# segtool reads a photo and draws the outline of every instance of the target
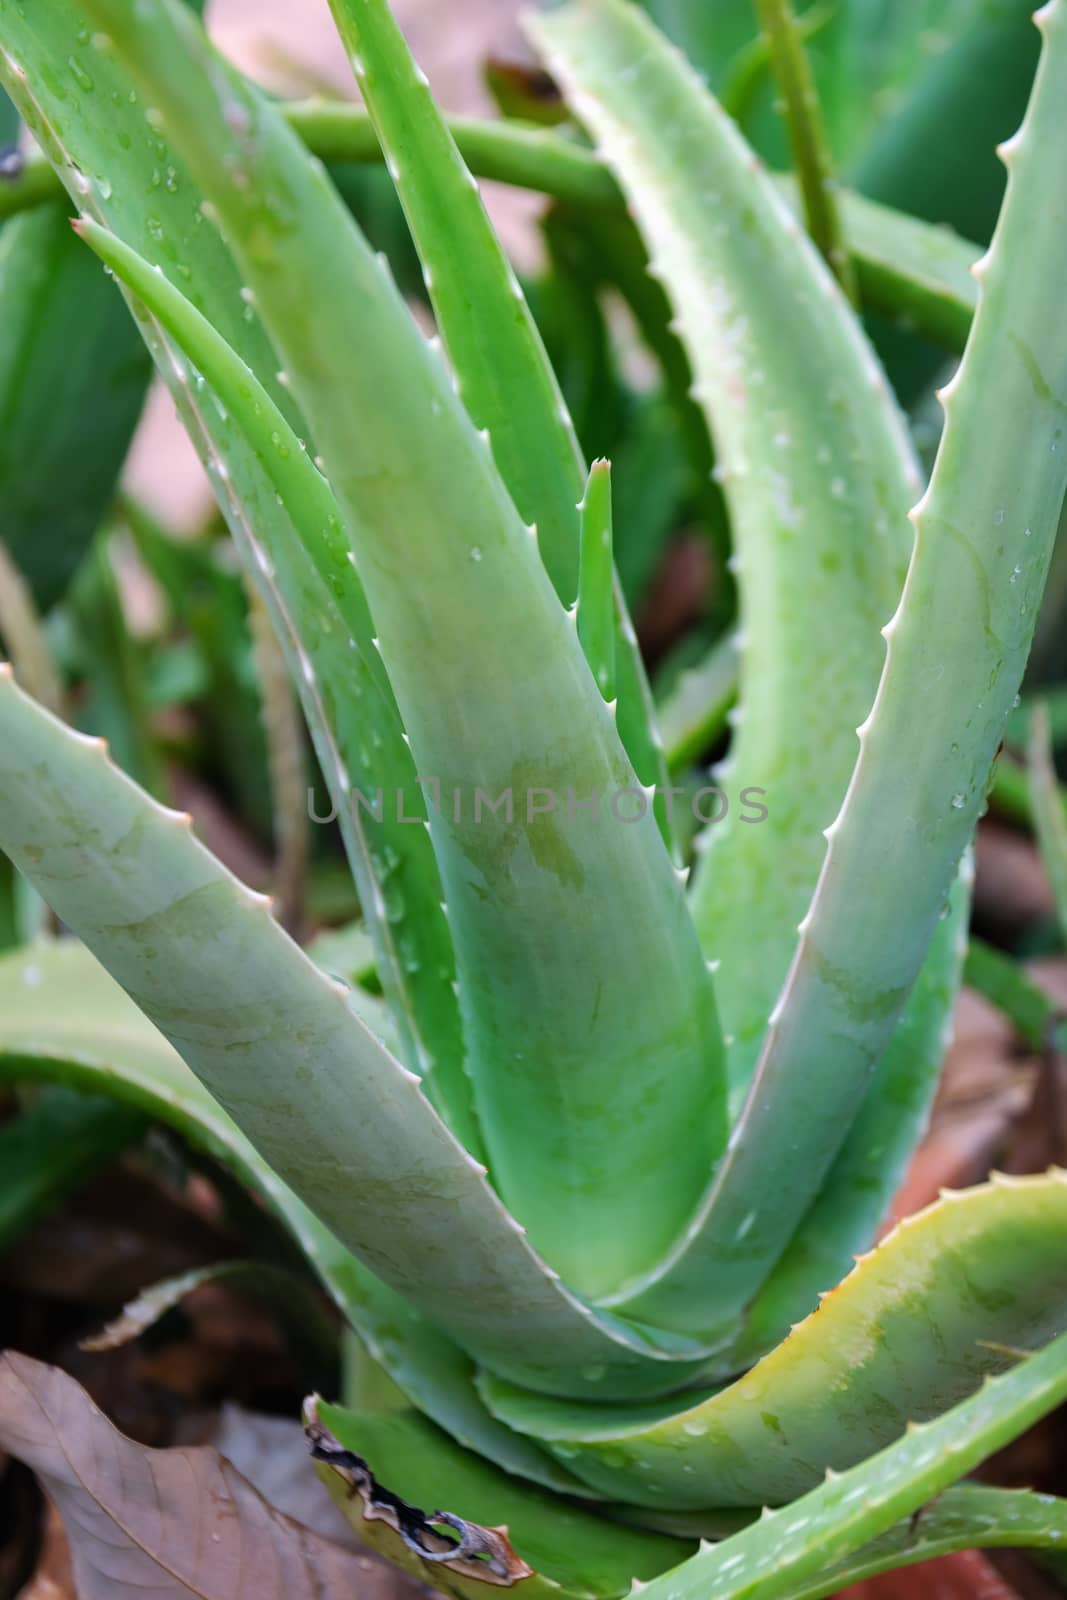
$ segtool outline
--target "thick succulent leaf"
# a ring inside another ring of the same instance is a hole
[[[226,1166],[270,1204],[365,1345],[403,1389],[409,1400],[464,1444],[516,1474],[574,1493],[578,1483],[545,1454],[492,1420],[474,1390],[467,1356],[372,1274],[336,1240],[271,1169],[162,1036],[83,946],[68,941],[15,952],[0,961],[0,1081],[56,1083],[110,1100],[171,1126],[194,1147]]]
[[[785,989],[770,1023],[754,1087],[711,1209],[719,1212],[720,1242],[732,1239],[730,1198],[743,1195],[746,1162],[769,1159],[765,1131],[778,1125],[786,1086],[830,1082],[837,1096],[810,1098],[803,1143],[791,1143],[787,1158],[810,1177],[807,1150],[832,1151],[837,1130],[821,1119],[873,1073],[904,1007],[985,797],[1002,731],[1020,685],[1067,480],[1064,413],[1067,402],[1067,334],[1057,308],[1058,262],[1067,259],[1067,203],[1057,187],[1057,157],[1067,149],[1067,132],[1057,111],[1067,90],[1067,18],[1057,4],[1039,14],[1047,44],[1023,131],[1005,152],[1010,174],[1005,207],[990,253],[979,266],[980,303],[961,368],[944,396],[946,423],[930,487],[915,511],[916,549],[899,610],[886,628],[887,658],[874,709],[860,731],[860,752],[842,811],[827,831],[828,853]],[[744,1304],[781,1248],[781,1219],[764,1207],[743,1239],[703,1258],[725,1304]]]
[[[360,89],[379,136],[423,264],[426,283],[461,398],[476,426],[487,431],[499,471],[523,520],[536,528],[542,559],[560,599],[569,607],[578,595],[578,506],[585,485],[586,467],[568,410],[517,278],[493,230],[472,177],[385,0],[332,0],[331,8],[350,55]],[[633,631],[617,584],[618,731],[641,783],[659,785],[666,777],[651,717],[651,698]]]
[[[565,9],[540,19],[534,29],[549,62],[630,198],[654,267],[670,294],[715,444],[733,527],[741,601],[741,714],[729,769],[739,782],[768,790],[770,817],[757,828],[726,819],[711,832],[707,857],[694,883],[693,905],[708,956],[721,962],[718,985],[733,1084],[747,1081],[825,852],[821,833],[840,803],[855,756],[855,728],[872,701],[882,655],[878,631],[898,599],[909,543],[905,512],[919,485],[903,429],[840,293],[768,183],[752,170],[752,157],[702,86],[635,9],[606,3]],[[783,325],[782,305],[797,308]]]
[[[453,935],[476,1102],[496,1184],[538,1248],[583,1293],[606,1288],[655,1261],[692,1209],[722,1144],[724,1120],[718,1031],[711,988],[681,890],[644,795],[625,796],[616,812],[638,819],[620,824],[605,803],[580,808],[577,803],[635,786],[633,774],[567,615],[438,354],[423,342],[386,273],[364,245],[339,201],[274,109],[213,55],[201,32],[175,6],[159,3],[131,11],[114,0],[81,0],[79,10],[111,40],[204,187],[267,322],[348,522],[383,654],[419,770],[440,780],[443,805],[429,817]]]
[[[150,366],[140,341],[113,286],[94,272],[70,234],[64,207],[54,203],[11,221],[0,236],[0,299],[5,307],[0,333],[0,500],[4,508],[3,538],[42,607],[50,607],[62,594],[107,508],[144,401]]]
[[[856,1253],[867,1249],[887,1214],[929,1117],[951,1033],[954,1007],[964,970],[974,863],[968,855],[950,894],[947,912],[934,933],[925,961],[895,1033],[878,1066],[861,1107],[811,1209],[745,1315],[739,1345],[718,1359],[722,1370],[738,1370],[771,1349],[816,1304],[819,1293],[832,1289],[849,1269]]]
[[[117,1158],[142,1133],[142,1120],[135,1114],[104,1099],[89,1098],[58,1087],[44,1089],[34,1102],[0,1128],[0,1249],[6,1249],[43,1216]]]
[[[719,966],[717,977],[735,1104],[744,1094],[826,850],[821,832],[840,805],[855,757],[855,729],[873,699],[883,653],[878,631],[898,599],[909,542],[905,512],[919,480],[906,435],[877,364],[831,275],[700,81],[636,10],[613,0],[598,0],[541,17],[533,28],[547,59],[629,195],[658,273],[668,288],[713,435],[732,519],[741,599],[739,731],[720,777],[765,790],[768,817],[754,827],[737,808],[711,830],[691,899],[706,952]],[[733,1142],[708,1205],[665,1266],[625,1300],[650,1320],[708,1327],[719,1314],[721,1258],[733,1255],[758,1216],[780,1249],[818,1187],[862,1099],[869,1079],[845,1079],[813,1061],[807,1076],[779,1083],[773,1114],[754,1135]]]
[[[607,1521],[576,1504],[570,1504],[496,1473],[414,1413],[367,1414],[316,1403],[312,1415],[321,1428],[308,1429],[333,1453],[320,1458],[319,1473],[360,1538],[436,1590],[465,1600],[516,1584],[529,1596],[608,1597],[628,1594],[633,1580],[643,1581],[675,1566],[693,1551],[689,1542]],[[463,1530],[444,1523],[437,1560],[426,1560],[413,1545],[434,1548],[434,1511],[440,1509],[480,1531],[505,1535],[507,1547],[497,1547],[504,1572],[489,1581],[478,1576],[478,1562],[447,1560],[448,1547]],[[354,1454],[375,1480],[368,1484],[363,1473],[332,1451],[334,1446]],[[388,1498],[397,1494],[412,1512],[401,1524]]]
[[[258,457],[223,405],[145,323],[141,325],[193,439],[214,476],[216,491],[249,571],[262,590],[293,661],[296,679],[338,814],[370,927],[376,938],[379,967],[403,1037],[407,1064],[429,1075],[432,1093],[472,1147],[478,1147],[465,1080],[451,949],[432,849],[422,827],[399,823],[398,817],[419,818],[422,797],[381,663],[372,645],[373,631],[330,493],[283,428],[267,453]],[[122,69],[94,44],[72,0],[64,0],[30,19],[16,7],[0,5],[0,35],[10,54],[0,67],[82,210],[105,223],[147,260],[175,276],[288,417],[299,425],[289,396],[277,376],[278,362],[225,248],[202,214],[199,193],[176,153],[145,120],[143,108]],[[89,95],[68,95],[47,64],[67,58],[96,86]],[[280,502],[272,476],[284,470],[282,449],[289,451],[287,500]],[[382,817],[372,811],[379,787],[383,792]],[[406,810],[396,805],[396,789],[405,790]],[[366,793],[369,807],[361,807],[352,794]],[[306,519],[298,533],[292,518]]]
[[[486,1181],[485,1171],[454,1139],[422,1093],[419,1079],[397,1063],[354,1013],[346,986],[321,974],[272,919],[268,902],[235,880],[192,835],[190,819],[161,808],[109,763],[98,743],[74,734],[17,690],[8,668],[0,674],[0,845],[120,982],[247,1134],[265,1161],[376,1274],[484,1359],[533,1383],[569,1392],[647,1390],[673,1381],[662,1364],[694,1352],[680,1343],[661,1354],[636,1332],[597,1316],[574,1298],[538,1257]]]
[[[569,1469],[604,1494],[669,1511],[785,1503],[809,1491],[827,1469],[845,1469],[897,1438],[908,1422],[926,1421],[971,1393],[983,1375],[998,1371],[1013,1359],[1004,1348],[1035,1349],[1067,1328],[1067,1265],[1062,1247],[1067,1216],[1067,1174],[1055,1171],[1044,1177],[998,1179],[983,1188],[952,1194],[901,1224],[768,1355],[736,1382],[680,1411],[678,1398],[624,1411],[547,1400],[485,1375],[481,1385],[495,1415],[557,1450]]]
[[[265,1600],[299,1600],[369,1592],[367,1562],[357,1552],[295,1522],[272,1507],[225,1458],[209,1447],[153,1450],[123,1437],[70,1376],[23,1355],[9,1352],[0,1357],[0,1447],[35,1470],[59,1511],[70,1543],[74,1582],[80,1600],[118,1600],[149,1592],[163,1600],[228,1600],[237,1593],[253,1593]]]
[[[480,1144],[458,1038],[449,1028],[454,1012],[449,942],[438,898],[439,881],[417,807],[421,794],[390,688],[373,642],[373,626],[329,489],[284,416],[252,372],[165,276],[97,224],[84,220],[78,229],[121,281],[152,314],[206,382],[300,532],[300,542],[279,537],[285,526],[271,516],[241,529],[291,649],[295,670],[363,896],[403,1041],[412,1046],[430,1098],[468,1149],[477,1152]],[[439,963],[426,975],[422,969],[427,958]],[[411,816],[401,800],[411,795]]]
[[[855,1553],[789,1591],[789,1600],[819,1600],[884,1572],[930,1560],[957,1551],[978,1548],[1032,1549],[1062,1552],[1067,1536],[1067,1501],[1048,1494],[992,1488],[976,1484],[962,1484],[947,1490],[919,1511]]]
[[[717,92],[729,75],[736,58],[747,50],[759,28],[750,0],[720,0],[712,12],[699,0],[641,0],[641,4],[657,25],[689,58],[707,78]],[[768,69],[769,59],[765,48],[759,53],[764,70]]]
[[[1062,1336],[1043,1350],[988,1383],[976,1394],[934,1422],[914,1428],[892,1446],[844,1474],[834,1477],[792,1505],[767,1515],[731,1539],[707,1548],[649,1586],[651,1600],[724,1600],[797,1600],[798,1595],[833,1593],[827,1567],[848,1557],[921,1509],[953,1483],[1067,1398],[1067,1336]]]

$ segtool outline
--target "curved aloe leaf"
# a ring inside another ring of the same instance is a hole
[[[375,937],[379,969],[401,1032],[407,1064],[427,1074],[434,1097],[472,1149],[479,1149],[465,1077],[450,938],[440,906],[442,895],[432,849],[422,827],[398,822],[425,813],[413,763],[377,653],[365,602],[348,559],[348,545],[328,490],[284,425],[258,457],[215,394],[145,324],[141,325],[191,436],[214,478],[216,492],[252,578],[261,587],[295,668],[295,677],[338,815],[369,925]],[[203,216],[199,193],[177,153],[145,123],[143,106],[117,63],[95,47],[72,0],[62,0],[31,18],[5,0],[0,3],[0,71],[80,206],[111,228],[146,259],[191,286],[201,309],[259,380],[274,406],[300,428],[291,397],[277,376],[278,363],[225,247]],[[73,62],[93,92],[70,95],[48,65],[55,59]],[[279,502],[275,479],[287,460],[287,501]],[[372,809],[381,790],[381,818]]]
[[[562,393],[517,279],[485,213],[480,194],[411,54],[385,0],[331,0],[331,7],[378,135],[423,263],[427,287],[463,402],[477,427],[487,429],[499,470],[523,519],[536,528],[541,557],[563,604],[570,607],[578,594],[579,504],[585,487],[586,465]],[[666,773],[652,719],[651,698],[633,631],[617,583],[615,587],[619,733],[641,783],[663,785]]]
[[[819,1293],[835,1286],[851,1266],[855,1254],[867,1248],[887,1214],[928,1119],[952,1031],[953,1012],[964,969],[974,869],[969,855],[952,889],[946,914],[936,929],[923,966],[894,1035],[877,1068],[866,1096],[811,1208],[746,1313],[740,1341],[719,1362],[732,1361],[735,1372],[769,1350],[816,1304]]]
[[[337,1444],[359,1455],[394,1494],[418,1505],[436,1505],[442,1483],[448,1483],[448,1512],[478,1526],[504,1520],[514,1553],[534,1570],[523,1582],[529,1593],[554,1592],[608,1596],[637,1593],[651,1576],[674,1567],[687,1553],[683,1543],[655,1545],[630,1529],[616,1528],[616,1538],[605,1548],[605,1524],[580,1512],[579,1519],[556,1503],[550,1507],[514,1486],[503,1494],[500,1480],[491,1477],[415,1415],[371,1416],[320,1404],[316,1411]],[[964,1484],[948,1488],[920,1511],[788,1591],[788,1600],[816,1600],[877,1574],[968,1548],[1060,1549],[1067,1536],[1067,1502],[1049,1495]],[[358,1534],[438,1589],[468,1600],[483,1587],[467,1578],[452,1579],[447,1562],[427,1567],[379,1521],[365,1518],[365,1502],[351,1493],[349,1477],[326,1462],[317,1469]],[[732,1546],[728,1541],[721,1546],[725,1580]],[[733,1591],[716,1587],[714,1594],[726,1597]]]
[[[789,1591],[789,1600],[821,1600],[878,1574],[930,1560],[953,1552],[979,1548],[1035,1549],[1061,1552],[1067,1539],[1067,1500],[1026,1490],[997,1489],[975,1484],[962,1484],[945,1491],[921,1510],[854,1554]]]
[[[951,1195],[900,1225],[774,1350],[732,1385],[679,1411],[677,1398],[624,1412],[548,1400],[484,1375],[481,1389],[497,1417],[557,1451],[569,1469],[604,1494],[670,1511],[785,1503],[810,1490],[827,1468],[844,1469],[895,1439],[908,1424],[935,1416],[973,1391],[982,1375],[1005,1366],[1004,1347],[1035,1349],[1067,1328],[1067,1267],[1062,1246],[1067,1216],[1067,1173],[1055,1171],[1042,1178],[997,1178],[986,1187]]]
[[[541,1450],[492,1420],[473,1387],[470,1360],[444,1335],[376,1277],[329,1232],[267,1164],[158,1031],[83,946],[69,941],[24,949],[0,959],[0,1082],[59,1084],[119,1105],[119,1115],[144,1114],[172,1127],[193,1146],[232,1171],[269,1203],[372,1356],[387,1369],[410,1401],[463,1444],[513,1473],[570,1493],[590,1492]]]
[[[636,786],[611,718],[531,541],[436,352],[425,345],[383,268],[366,249],[342,206],[275,110],[213,55],[202,34],[174,5],[156,4],[133,11],[110,0],[81,0],[78,9],[110,38],[203,184],[272,333],[349,525],[383,655],[420,771],[440,779],[443,805],[429,817],[452,929],[476,1101],[496,1184],[539,1249],[583,1293],[606,1288],[654,1261],[691,1211],[722,1144],[724,1117],[717,1024],[711,988],[681,890],[644,796],[629,796],[639,814],[630,826],[588,801]],[[616,926],[633,930],[620,946]]]
[[[693,1551],[693,1543],[604,1520],[581,1506],[567,1503],[494,1472],[414,1413],[370,1414],[354,1412],[318,1402],[314,1412],[336,1444],[365,1461],[384,1492],[375,1516],[372,1495],[353,1494],[350,1476],[324,1460],[317,1469],[360,1538],[437,1590],[467,1600],[509,1585],[507,1581],[487,1584],[465,1563],[423,1560],[388,1517],[387,1494],[396,1494],[430,1514],[443,1503],[448,1515],[504,1533],[514,1553],[530,1572],[515,1579],[522,1593],[544,1600],[555,1594],[570,1600],[603,1600],[628,1593],[635,1578],[639,1583],[675,1566]]]
[[[373,642],[373,627],[328,485],[309,459],[299,438],[256,376],[164,275],[97,224],[84,220],[77,230],[164,328],[209,387],[252,454],[273,493],[286,507],[301,540],[282,537],[284,526],[275,517],[249,517],[240,529],[292,647],[296,681],[301,687],[374,933],[380,966],[389,984],[390,998],[411,1042],[431,1099],[469,1150],[476,1153],[480,1144],[458,1040],[450,1035],[452,967],[434,860],[416,808],[420,790],[389,685]],[[422,967],[428,958],[439,964],[427,974]]]
[[[685,1376],[692,1346],[661,1351],[627,1326],[599,1318],[572,1297],[537,1256],[485,1180],[485,1171],[454,1139],[421,1092],[420,1081],[396,1062],[354,1013],[346,986],[321,974],[273,921],[267,903],[240,884],[191,836],[189,819],[162,809],[109,763],[98,743],[74,734],[15,688],[9,668],[0,674],[0,843],[68,925],[78,932],[244,1130],[265,1161],[374,1272],[476,1354],[527,1382],[577,1392],[648,1392]],[[461,1235],[450,1226],[455,1208],[467,1219]]]
[[[768,791],[770,816],[758,829],[727,818],[712,830],[706,860],[696,876],[692,903],[708,956],[722,962],[718,983],[733,1086],[747,1082],[826,848],[819,834],[841,801],[855,755],[855,728],[871,705],[880,663],[879,630],[898,599],[909,545],[905,513],[919,483],[903,429],[840,294],[729,124],[702,87],[634,8],[597,3],[558,11],[536,21],[534,35],[631,200],[659,277],[669,291],[713,436],[732,520],[741,592],[741,721],[728,770]],[[814,616],[833,619],[833,626],[812,630]],[[781,307],[797,307],[784,332]]]
[[[968,860],[950,895],[950,911],[938,927],[908,1004],[861,1107],[812,1208],[747,1312],[738,1339],[717,1358],[718,1367],[745,1365],[768,1349],[814,1304],[817,1292],[838,1282],[856,1251],[866,1247],[889,1206],[928,1115],[950,1031],[953,1003],[962,977],[973,868]],[[720,732],[737,684],[730,640],[716,644],[697,668],[683,673],[660,711],[670,767],[699,755],[711,732]],[[1044,1022],[1052,1005],[1044,1000],[1038,1020]],[[1034,990],[1034,1005],[1043,998]]]
[[[826,850],[821,832],[842,800],[855,756],[855,729],[874,697],[882,651],[878,631],[899,597],[908,544],[906,509],[919,481],[905,433],[880,372],[832,278],[703,86],[636,10],[607,0],[554,12],[536,23],[534,34],[629,195],[654,258],[654,269],[670,291],[716,446],[734,530],[742,608],[740,729],[723,772],[766,791],[769,818],[754,828],[736,812],[714,827],[694,884],[692,903],[707,955],[715,960],[735,1104],[743,1097]],[[826,1110],[819,1145],[828,1163],[857,1108],[867,1083],[841,1083],[815,1068],[806,1081],[780,1087],[773,1127],[736,1147],[759,1166],[759,1177],[737,1187],[731,1216],[716,1218],[723,1240],[743,1239],[764,1196],[766,1172],[775,1172],[777,1227],[790,1229],[823,1176],[793,1146],[812,1101]],[[715,1320],[719,1293],[718,1269],[701,1256],[706,1225],[693,1226],[666,1270],[664,1292],[630,1286],[639,1314],[683,1325]],[[782,323],[785,303],[801,312]]]
[[[790,1506],[767,1515],[735,1537],[702,1550],[683,1565],[649,1584],[650,1600],[734,1600],[797,1600],[797,1596],[832,1592],[826,1568],[883,1535],[1067,1398],[1067,1336],[1061,1336],[1045,1349],[985,1385],[977,1394],[932,1423],[915,1427],[888,1449],[844,1474],[830,1475],[824,1484]]]
[[[1056,271],[1067,235],[1053,173],[1064,135],[1052,109],[1067,84],[1067,62],[1058,10],[1043,12],[1048,44],[1024,131],[1010,158],[1014,172],[996,242],[982,272],[982,297],[964,361],[947,404],[947,425],[931,487],[916,513],[916,551],[900,611],[887,628],[888,658],[875,709],[861,731],[860,754],[842,812],[827,834],[831,844],[785,988],[770,1023],[753,1089],[694,1241],[660,1285],[656,1313],[663,1316],[673,1277],[682,1307],[692,1278],[713,1282],[721,1315],[742,1307],[762,1281],[791,1229],[801,1189],[812,1195],[900,1015],[986,790],[993,755],[1022,673],[1065,479],[1060,388],[1067,378],[1067,340],[1055,307]],[[1011,236],[1026,239],[1027,272],[1006,273]],[[640,32],[625,12],[597,4],[582,16],[618,16],[620,35]],[[912,825],[917,793],[936,823],[919,836]],[[803,1095],[805,1125],[782,1115],[784,1096]],[[768,1162],[776,1170],[775,1203],[757,1202]],[[551,25],[552,36],[579,26],[564,12]],[[1036,218],[1048,253],[1032,254]],[[670,82],[682,70],[667,61],[663,69]],[[915,717],[915,696],[923,695],[924,718]]]
[[[920,1427],[879,1458],[814,1491],[794,1518],[793,1508],[754,1520],[743,1533],[703,1547],[695,1565],[674,1566],[680,1546],[637,1544],[633,1531],[617,1529],[618,1544],[605,1549],[603,1525],[581,1513],[579,1522],[555,1504],[546,1520],[539,1498],[495,1480],[413,1415],[369,1416],[320,1405],[317,1412],[336,1445],[354,1453],[393,1493],[427,1507],[438,1504],[441,1483],[449,1484],[448,1514],[483,1527],[505,1518],[512,1553],[534,1569],[521,1583],[534,1594],[558,1583],[567,1594],[620,1595],[640,1590],[662,1562],[665,1597],[674,1578],[689,1583],[689,1594],[727,1600],[756,1595],[768,1600],[817,1600],[874,1574],[959,1549],[989,1547],[1057,1549],[1067,1535],[1067,1503],[1054,1497],[967,1484],[944,1487],[1034,1417],[1051,1408],[1062,1394],[1063,1343],[1038,1358],[951,1413],[969,1458],[961,1459],[931,1429]],[[467,1600],[483,1588],[445,1561],[426,1567],[386,1521],[366,1519],[367,1499],[352,1493],[352,1475],[326,1461],[318,1469],[356,1531],[435,1587]],[[781,1575],[771,1573],[749,1585],[782,1537],[789,1537]],[[879,1503],[884,1465],[897,1502],[891,1511]],[[830,1550],[823,1554],[824,1528]]]
[[[1053,5],[1039,14],[1046,44],[1027,119],[1005,156],[1010,176],[1005,206],[990,253],[979,267],[980,304],[961,369],[944,395],[946,426],[929,490],[913,513],[917,545],[900,608],[886,629],[887,659],[875,707],[861,730],[860,753],[842,812],[828,831],[828,856],[768,1038],[738,1148],[761,1149],[760,1126],[780,1098],[783,1083],[805,1081],[815,1068],[841,1082],[862,1081],[878,1062],[907,998],[959,860],[986,796],[998,743],[1021,680],[1067,478],[1064,447],[1067,340],[1057,308],[1057,261],[1067,259],[1067,209],[1056,185],[1056,159],[1067,147],[1057,107],[1067,89],[1067,43],[1063,10]],[[779,1241],[759,1221],[730,1268],[739,1300],[758,1281]],[[929,823],[921,833],[914,827],[917,795]],[[721,1179],[724,1196],[745,1165]],[[877,927],[867,913],[878,905]]]

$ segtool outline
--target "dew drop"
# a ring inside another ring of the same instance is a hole
[[[71,74],[78,86],[86,93],[90,93],[95,89],[94,80],[76,58],[70,57],[68,63]]]

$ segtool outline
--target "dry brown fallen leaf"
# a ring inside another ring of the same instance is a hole
[[[60,1370],[11,1352],[0,1356],[0,1447],[32,1468],[56,1504],[67,1530],[78,1600],[117,1600],[150,1592],[159,1600],[230,1600],[241,1594],[257,1600],[395,1600],[405,1581],[370,1555],[354,1551],[297,1523],[271,1506],[224,1457],[211,1447],[154,1450],[131,1442],[118,1432],[74,1380]]]

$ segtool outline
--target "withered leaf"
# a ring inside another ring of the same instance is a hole
[[[371,1555],[353,1551],[300,1525],[273,1508],[224,1457],[210,1447],[155,1450],[136,1444],[119,1433],[72,1378],[57,1369],[10,1351],[0,1357],[0,1447],[35,1470],[58,1507],[69,1538],[79,1600],[114,1600],[151,1593],[158,1600],[240,1600],[352,1600],[394,1600],[404,1581]],[[305,1470],[301,1459],[294,1456],[293,1473]]]
[[[325,1480],[339,1503],[348,1502],[350,1516],[358,1505],[362,1536],[412,1574],[448,1592],[466,1596],[471,1584],[508,1588],[534,1576],[533,1569],[513,1550],[506,1527],[486,1527],[442,1510],[422,1511],[379,1483],[365,1460],[340,1442],[320,1418],[317,1396],[305,1401],[304,1428],[311,1454],[324,1470]]]

